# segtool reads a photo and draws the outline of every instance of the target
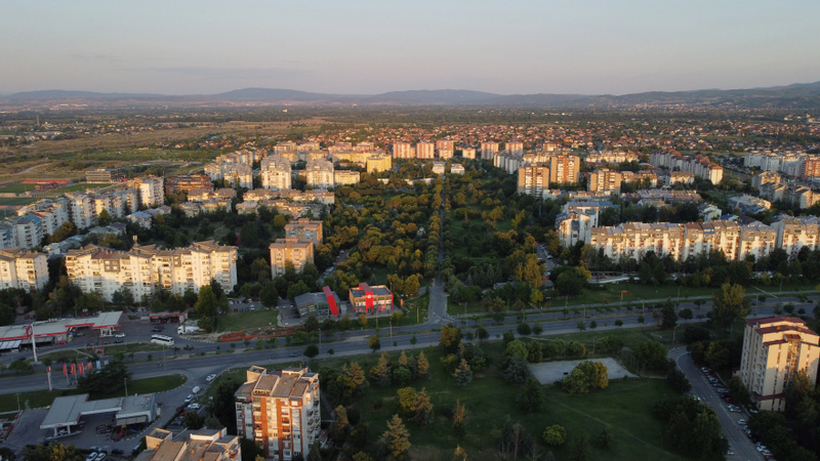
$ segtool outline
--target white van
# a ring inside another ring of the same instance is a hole
[[[194,386],[192,390],[193,394],[197,394],[201,391],[201,387],[199,386]]]

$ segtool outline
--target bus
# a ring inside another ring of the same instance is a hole
[[[151,340],[152,343],[159,344],[165,346],[173,346],[174,344],[174,339],[168,336],[162,335],[158,335],[154,334],[156,335],[152,335]]]

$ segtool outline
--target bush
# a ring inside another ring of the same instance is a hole
[[[531,335],[532,331],[531,327],[527,324],[522,322],[523,323],[518,324],[517,328],[517,332],[522,336],[526,336]]]

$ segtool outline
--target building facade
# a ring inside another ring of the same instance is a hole
[[[171,194],[183,191],[187,191],[199,188],[214,188],[211,179],[206,175],[178,175],[176,176],[169,176],[165,178],[165,190],[166,194]]]
[[[246,372],[246,381],[234,394],[238,436],[260,443],[264,451],[266,460],[288,461],[298,457],[307,459],[312,446],[319,436],[321,423],[319,375],[306,369],[269,371],[262,367],[253,366]]]
[[[334,187],[334,168],[333,163],[327,160],[315,160],[308,163],[305,172],[307,185],[316,188],[321,188],[325,189]]]
[[[805,372],[814,386],[816,379],[820,357],[820,337],[808,327],[802,319],[790,317],[771,317],[746,320],[740,369],[739,374],[749,391],[753,401],[760,410],[785,411],[786,400],[783,394],[789,382],[800,371]]]
[[[623,176],[620,172],[611,170],[604,168],[595,171],[589,174],[589,178],[587,186],[588,191],[621,193],[620,192]]]
[[[286,224],[285,229],[286,237],[304,240],[312,240],[315,246],[323,242],[322,220],[312,220],[308,218],[299,218]]]
[[[285,274],[287,262],[290,262],[297,273],[301,272],[305,265],[314,262],[314,247],[313,240],[290,237],[276,239],[269,247],[271,260],[271,269],[272,279]]]
[[[4,289],[15,288],[27,291],[39,291],[43,290],[49,278],[47,261],[47,257],[45,253],[35,252],[29,252],[18,248],[10,249],[0,250],[0,289]]]
[[[262,187],[266,189],[279,190],[283,190],[290,189],[292,184],[291,166],[291,162],[280,155],[271,155],[266,157],[261,161],[260,172]]]
[[[393,293],[385,286],[375,286],[371,287],[365,283],[360,283],[358,287],[350,288],[349,293],[349,300],[351,305],[356,313],[363,314],[378,312],[390,312],[393,307]]]
[[[374,173],[382,171],[389,171],[392,167],[392,159],[389,155],[379,154],[377,155],[373,155],[367,158],[366,163],[366,171],[369,173]]]

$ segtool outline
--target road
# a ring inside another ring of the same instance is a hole
[[[706,378],[703,372],[695,365],[690,356],[682,346],[671,350],[669,355],[677,364],[689,380],[692,386],[691,394],[697,396],[705,403],[714,409],[723,427],[723,432],[729,442],[730,448],[735,454],[727,456],[727,460],[764,460],[763,456],[757,451],[755,446],[742,430],[742,425],[737,423],[737,419],[744,419],[748,421],[749,415],[743,408],[742,413],[731,412],[727,409],[726,404],[719,396]]]

